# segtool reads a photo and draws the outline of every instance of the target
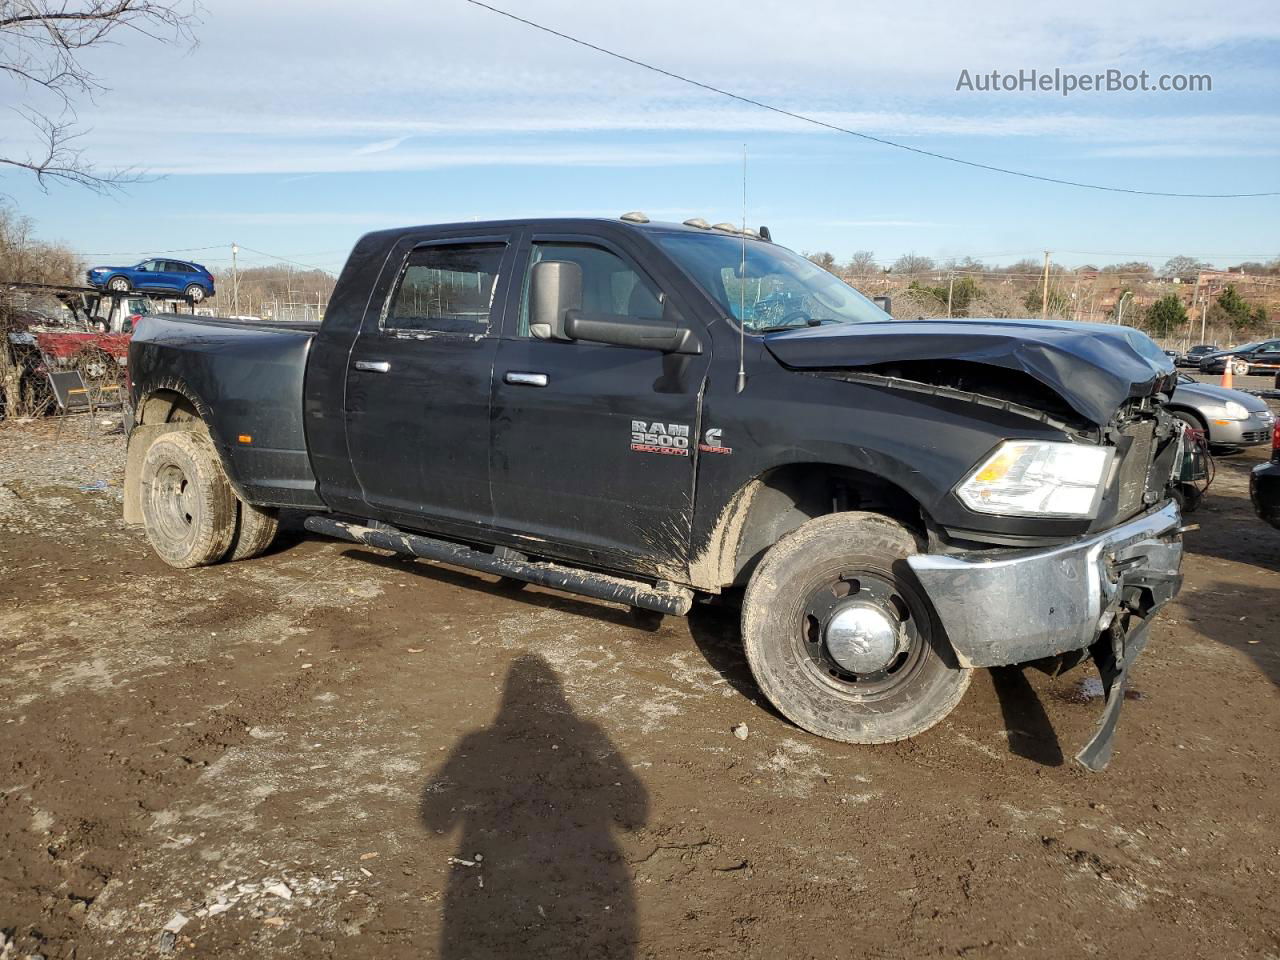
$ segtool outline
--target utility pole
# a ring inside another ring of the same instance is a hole
[[[1207,296],[1200,301],[1201,313],[1201,343],[1205,343],[1206,329],[1207,301]]]
[[[952,305],[953,293],[955,278],[953,273],[950,279],[948,288],[947,309],[947,317],[952,318]]]
[[[1191,303],[1193,309],[1198,304],[1201,285],[1201,281],[1203,274],[1203,270],[1197,270],[1197,277]]]
[[[1041,320],[1047,319],[1047,297],[1049,276],[1050,258],[1050,251],[1046,250],[1044,253],[1044,268],[1042,292],[1042,311]]]
[[[238,246],[234,241],[231,246],[232,258],[233,303],[233,312],[236,316],[240,314],[239,305],[239,284],[237,258],[238,254]]]

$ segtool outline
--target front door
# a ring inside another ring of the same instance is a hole
[[[531,552],[651,574],[685,566],[692,515],[700,394],[710,356],[678,356],[650,350],[589,343],[539,340],[528,335],[529,270],[539,260],[574,261],[582,267],[584,313],[656,317],[661,316],[663,292],[655,280],[619,250],[586,239],[540,237],[522,259],[520,283],[513,283],[512,294],[521,300],[508,314],[509,331],[498,344],[494,376],[491,471],[496,525]]]
[[[398,524],[466,536],[491,518],[487,437],[493,361],[497,342],[491,319],[499,316],[506,271],[514,257],[509,235],[421,240],[408,239],[395,249],[385,270],[397,271],[391,283],[378,285],[389,293],[371,303],[347,362],[345,419],[352,466],[372,515]]]

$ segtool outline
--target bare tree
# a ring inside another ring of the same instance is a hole
[[[1170,258],[1165,264],[1162,271],[1163,276],[1185,278],[1194,277],[1202,270],[1210,269],[1211,265],[1195,258],[1183,255]]]
[[[198,0],[0,0],[0,71],[35,94],[42,91],[55,107],[49,110],[29,105],[12,108],[34,131],[37,146],[23,153],[0,149],[0,164],[31,173],[44,189],[50,181],[74,183],[101,192],[141,179],[138,171],[132,168],[101,170],[89,161],[77,141],[84,131],[77,128],[75,104],[107,89],[103,81],[82,62],[84,51],[116,42],[112,36],[120,31],[133,32],[163,42],[195,43],[193,29],[198,22]]]
[[[864,277],[879,271],[873,251],[859,250],[854,253],[847,265],[846,269],[849,275],[857,277]]]
[[[806,254],[807,258],[816,265],[829,272],[836,272],[836,262],[834,257],[830,252],[824,251],[820,251],[815,253]]]
[[[911,253],[900,256],[894,263],[891,270],[896,274],[904,274],[911,275],[930,272],[935,269],[935,262],[929,257]]]

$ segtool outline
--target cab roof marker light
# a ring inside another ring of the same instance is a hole
[[[693,217],[683,221],[683,225],[704,230],[710,230],[711,226],[708,221],[700,217]]]
[[[620,219],[626,222],[640,224],[650,223],[650,219],[646,214],[640,211],[632,211],[622,214]]]

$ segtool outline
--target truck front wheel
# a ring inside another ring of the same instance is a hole
[[[140,472],[140,504],[148,539],[158,555],[172,567],[187,568],[217,563],[228,552],[236,531],[237,499],[223,471],[213,444],[205,435],[192,431],[177,431],[160,435],[147,450]]]
[[[759,687],[784,716],[811,733],[834,740],[862,744],[887,743],[917,735],[944,719],[958,703],[970,682],[971,670],[959,667],[949,642],[904,560],[922,547],[910,529],[883,515],[863,511],[818,516],[774,544],[751,577],[744,597],[742,625],[747,658]]]

